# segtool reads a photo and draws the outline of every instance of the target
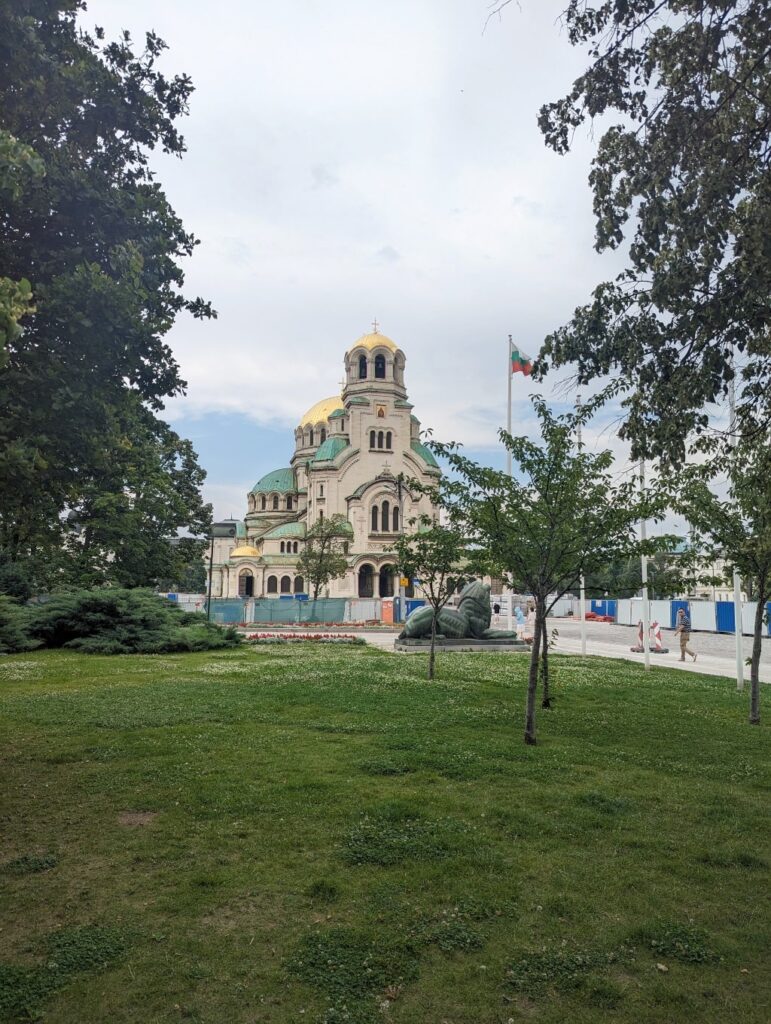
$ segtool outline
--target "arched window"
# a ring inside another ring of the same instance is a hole
[[[293,545],[293,551],[295,554],[298,553],[298,543],[296,540]]]
[[[261,510],[266,510],[267,505],[266,496],[262,494],[261,499]]]
[[[322,443],[323,444],[326,440],[327,433],[325,428],[322,428],[320,432],[320,443]]]
[[[378,532],[379,512],[377,505],[373,505],[371,512],[371,532]]]
[[[294,593],[299,594],[304,592],[304,581],[303,576],[295,576],[294,583]]]
[[[376,431],[372,430],[370,433],[370,448],[373,449],[376,447]]]
[[[318,493],[318,497],[323,499],[324,495],[324,486],[323,484],[319,484]]]
[[[279,508],[279,500],[278,495],[274,495],[273,498],[272,502],[272,506],[273,510],[278,510]]]
[[[386,499],[382,504],[381,524],[383,532],[388,532],[389,524],[389,517],[390,507],[389,503]]]
[[[366,355],[361,354],[359,358],[358,365],[359,369],[358,370],[359,379],[367,379],[367,359]]]
[[[286,499],[286,509],[290,512],[293,508],[293,500],[291,495],[289,495]]]
[[[391,451],[392,445],[392,432],[388,431],[386,434],[386,448]]]
[[[285,542],[281,540],[280,545],[280,553],[284,553],[285,551]]]
[[[343,554],[347,555],[349,552],[349,542],[345,541],[347,542],[343,542],[342,548],[343,550]]]
[[[238,583],[238,593],[240,597],[252,597],[254,594],[254,578],[252,572],[249,570],[244,570],[239,574]]]
[[[364,598],[369,598],[373,597],[374,589],[373,585],[374,581],[373,567],[369,564],[365,564],[360,567],[358,575],[358,596]]]
[[[267,584],[267,593],[272,594],[277,593],[278,589],[278,581],[276,576],[272,575],[268,577]]]
[[[377,444],[378,449],[382,449],[384,442],[384,436],[383,431],[378,431]]]
[[[392,565],[384,565],[380,568],[379,577],[379,587],[380,597],[393,597],[394,593],[394,571]]]
[[[309,432],[309,445],[312,446],[314,445],[314,430],[311,428]]]
[[[324,518],[324,512],[323,510],[319,510],[319,522],[323,522]]]
[[[382,354],[375,357],[375,379],[385,379],[386,373],[385,374],[386,364],[385,358]]]
[[[396,506],[394,506],[392,516],[392,529],[394,533],[399,533],[399,508]]]
[[[290,576],[286,575],[281,577],[280,591],[282,594],[286,594],[291,593],[291,581]]]

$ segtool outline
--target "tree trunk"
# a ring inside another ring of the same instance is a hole
[[[435,647],[436,631],[437,613],[435,607],[433,611],[431,629],[431,639],[428,670],[428,679],[433,681],[435,669]]]
[[[749,724],[760,725],[760,711],[759,700],[760,696],[759,665],[761,653],[763,621],[767,591],[765,578],[760,578],[759,583],[754,628],[753,643],[751,659],[751,698],[749,718]]]
[[[551,704],[549,680],[548,647],[548,635],[546,617],[544,614],[541,638],[542,643],[541,664],[542,698],[542,707],[546,709],[551,708]]]
[[[527,745],[536,745],[536,735],[535,712],[536,693],[538,678],[538,666],[541,643],[541,631],[544,618],[544,604],[540,599],[536,599],[536,619],[533,639],[532,641],[527,694],[526,720],[524,740]]]

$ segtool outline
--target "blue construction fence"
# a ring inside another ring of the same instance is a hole
[[[685,609],[694,630],[727,633],[736,633],[735,605],[733,601],[695,601],[681,599],[677,600],[649,600],[650,621],[656,620],[664,627],[675,628],[679,609]],[[642,617],[642,598],[593,600],[586,601],[586,611],[601,616],[607,616],[619,624],[636,625]],[[742,633],[748,635],[753,634],[757,603],[745,602],[742,607]],[[580,607],[577,599],[567,598],[560,600],[554,610],[555,615],[580,615]],[[771,601],[766,606],[764,629],[765,634],[771,637]]]
[[[325,598],[314,601],[294,596],[280,599],[246,598],[214,598],[211,602],[211,620],[221,624],[260,623],[286,624],[319,622],[336,623],[345,622],[392,621],[396,623],[402,621],[400,602],[398,598],[393,599],[393,615],[383,616],[383,602],[378,599],[363,599]],[[409,599],[404,601],[406,615],[426,602]],[[201,610],[206,611],[205,601]]]

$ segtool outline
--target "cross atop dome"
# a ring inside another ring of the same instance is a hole
[[[379,324],[376,318],[372,321],[373,333],[377,334],[378,332],[378,328]]]

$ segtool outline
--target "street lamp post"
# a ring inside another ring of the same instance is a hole
[[[207,621],[210,621],[211,617],[211,599],[212,585],[213,569],[214,547],[214,531],[212,530],[211,538],[209,562],[208,584],[207,591]]]

